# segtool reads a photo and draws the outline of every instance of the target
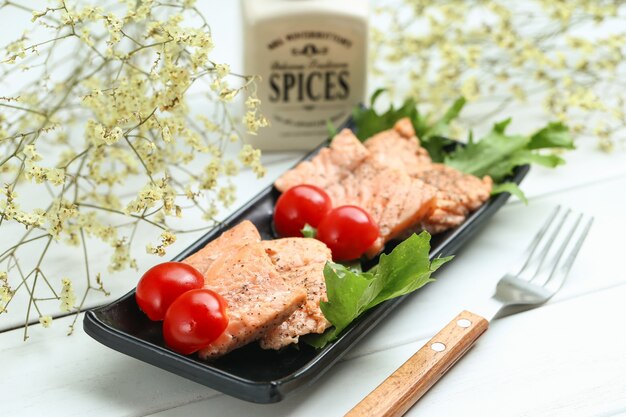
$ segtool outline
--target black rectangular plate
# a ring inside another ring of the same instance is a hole
[[[160,322],[152,322],[137,307],[133,290],[113,303],[87,312],[83,322],[85,332],[106,346],[234,397],[257,403],[269,403],[281,401],[287,394],[313,383],[392,310],[412,294],[388,301],[365,313],[357,320],[334,342],[319,351],[303,343],[277,351],[262,350],[255,342],[208,363],[195,356],[184,356],[167,349],[163,342]],[[280,193],[270,185],[228,218],[219,226],[209,232],[180,254],[173,260],[182,260],[203,247],[210,241],[216,238],[224,231],[246,219],[254,222],[264,240],[274,238],[271,222],[274,204]],[[504,193],[490,198],[483,206],[469,216],[464,223],[456,228],[432,237],[430,258],[454,254],[506,201],[511,195]],[[519,184],[530,169],[528,165],[516,167],[509,180]],[[311,159],[327,142],[304,158]],[[384,250],[388,252],[395,246],[392,241]]]

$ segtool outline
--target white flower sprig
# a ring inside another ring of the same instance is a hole
[[[33,80],[9,96],[0,96],[0,232],[18,224],[26,230],[11,241],[3,236],[0,263],[0,314],[6,311],[16,293],[29,294],[24,335],[27,339],[31,307],[35,310],[43,327],[48,327],[60,308],[58,303],[53,314],[47,314],[44,301],[58,301],[62,312],[79,313],[91,291],[106,293],[99,273],[92,279],[86,240],[96,238],[110,247],[109,272],[137,266],[132,244],[139,222],[160,230],[159,243],[147,247],[147,252],[161,256],[183,230],[173,229],[167,219],[182,217],[181,197],[203,212],[208,228],[213,227],[218,209],[234,203],[234,186],[222,180],[237,174],[242,166],[251,168],[259,177],[265,173],[258,150],[243,145],[238,158],[225,158],[226,145],[241,141],[243,131],[254,134],[268,123],[260,112],[254,77],[234,74],[228,64],[213,62],[210,56],[215,44],[207,21],[192,0],[171,0],[167,2],[143,0],[101,2],[54,0],[49,6],[34,12],[12,0],[0,0],[0,9],[11,8],[24,12],[24,17],[33,21],[32,28],[0,51],[0,85],[18,84],[26,71]],[[84,254],[86,290],[77,300],[72,280],[52,277],[46,273],[46,256],[53,245],[75,246]],[[25,208],[25,187],[44,196],[41,206]],[[230,102],[242,95],[247,107],[243,117],[234,117]],[[202,108],[213,110],[199,114],[191,111],[190,92],[200,93]],[[129,198],[120,194],[121,186],[135,194]],[[31,247],[39,251],[34,257]]]
[[[421,0],[388,0],[378,9],[380,26],[373,28],[371,59],[374,74],[395,93],[412,97],[421,105],[436,110],[445,108],[462,94],[470,103],[467,110],[477,109],[471,119],[465,119],[464,130],[484,121],[490,126],[493,118],[514,104],[525,103],[532,97],[543,103],[545,117],[568,123],[574,134],[598,137],[600,149],[611,150],[626,131],[626,112],[624,90],[626,43],[626,3],[618,1],[573,0],[568,2],[541,0],[518,2],[499,0],[459,0],[440,2]],[[461,136],[461,126],[457,125],[456,135]]]

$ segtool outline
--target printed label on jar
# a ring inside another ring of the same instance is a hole
[[[263,110],[272,125],[271,131],[273,135],[284,136],[299,135],[325,136],[328,120],[336,125],[343,123],[350,113],[353,106],[359,103],[363,96],[365,87],[366,58],[364,36],[357,28],[351,28],[345,24],[340,31],[329,29],[293,29],[298,26],[291,21],[288,28],[266,28],[266,41],[262,50],[264,56],[258,56],[256,69],[263,79],[258,93],[263,103]]]

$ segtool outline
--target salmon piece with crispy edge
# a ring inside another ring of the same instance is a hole
[[[278,271],[284,278],[288,285],[298,287],[303,286],[307,292],[306,302],[287,319],[278,326],[268,331],[259,342],[263,349],[279,349],[290,344],[297,343],[300,336],[312,333],[322,333],[331,325],[324,316],[320,308],[320,301],[327,301],[325,281],[323,272],[326,262],[332,260],[331,251],[327,246],[318,240],[307,238],[284,238],[261,243]]]
[[[221,257],[221,255],[235,251],[246,244],[260,242],[261,238],[257,229],[250,221],[245,220],[225,232],[216,239],[210,242],[201,249],[187,258],[181,261],[194,267],[204,275],[214,261]]]
[[[463,222],[468,214],[479,208],[485,201],[489,199],[493,184],[492,179],[488,176],[480,178],[459,171],[443,164],[433,163],[430,168],[422,171],[417,177],[438,189],[437,194],[437,203],[433,209],[422,222],[422,228],[432,233],[438,233],[457,226]]]
[[[404,230],[418,226],[426,215],[431,211],[435,203],[434,198],[437,190],[418,179],[412,177],[402,170],[380,165],[376,162],[368,159],[341,182],[333,185],[326,190],[331,199],[334,207],[345,205],[356,205],[367,211],[379,227],[379,236],[372,246],[366,251],[366,256],[373,257],[383,249],[385,243],[401,235]]]
[[[352,171],[361,164],[362,161],[369,156],[369,152],[354,134],[348,129],[343,129],[340,133],[335,136],[331,142],[330,147],[321,149],[319,153],[309,161],[304,161],[300,163],[294,168],[285,173],[275,181],[274,185],[279,191],[284,192],[290,188],[297,185],[306,184],[314,185],[324,189],[346,177]]]
[[[379,133],[366,140],[364,144],[370,152],[369,159],[379,164],[404,170],[408,174],[412,176],[416,176],[425,168],[429,167],[432,161],[427,151],[420,145],[420,141],[416,136],[412,124],[408,118],[403,118],[396,123],[392,129],[386,130]]]
[[[275,183],[276,188],[283,192],[294,186],[302,184],[312,184],[324,189],[329,195],[334,207],[342,205],[356,205],[367,211],[378,224],[380,231],[380,237],[368,251],[368,256],[373,256],[382,250],[385,243],[402,233],[403,229],[415,227],[432,208],[434,195],[436,190],[405,172],[402,165],[388,167],[387,162],[378,160],[354,135],[351,131],[345,129],[333,139],[329,148],[322,149],[310,162],[303,162],[279,178]],[[396,124],[393,136],[400,145],[401,153],[408,149],[415,154],[420,154],[418,141],[415,137],[410,121],[406,119]],[[384,136],[380,137],[383,145]]]
[[[437,189],[435,204],[422,222],[421,227],[407,230],[409,233],[417,229],[424,229],[432,233],[438,233],[457,226],[463,222],[469,213],[479,208],[490,196],[493,183],[490,177],[486,176],[481,179],[442,164],[432,162],[426,150],[420,144],[409,119],[405,118],[398,121],[393,128],[379,133],[363,143],[371,153],[370,158],[383,165],[401,168],[411,176],[421,180]]]
[[[304,286],[288,285],[266,252],[263,243],[254,243],[243,246],[235,252],[224,255],[225,261],[213,264],[205,274],[205,287],[217,292],[228,302],[227,313],[229,320],[226,330],[213,342],[199,351],[199,356],[203,359],[219,357],[237,348],[259,339],[269,330],[277,326],[289,317],[306,301],[307,294]]]

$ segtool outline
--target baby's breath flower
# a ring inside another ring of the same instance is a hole
[[[223,89],[223,86],[221,80],[217,77],[215,78],[214,78],[210,85],[211,90],[212,90],[215,92],[217,92]]]
[[[165,142],[171,142],[172,138],[172,136],[170,130],[168,126],[164,126],[161,132],[162,132],[162,137]]]
[[[61,306],[60,307],[62,311],[69,312],[73,309],[76,301],[76,299],[73,288],[72,281],[68,278],[62,278],[62,289],[60,295]]]
[[[237,95],[238,91],[233,89],[228,88],[224,88],[219,92],[219,96],[221,100],[227,103],[233,100],[233,98]]]
[[[91,37],[91,33],[88,27],[83,27],[80,32],[80,39],[87,45],[93,47],[94,45],[93,39]]]
[[[244,116],[243,121],[246,126],[247,132],[251,134],[256,135],[260,128],[268,126],[268,121],[263,115],[258,115],[256,110],[248,110]]]
[[[206,20],[194,6],[194,0],[173,0],[172,6],[152,0],[112,2],[63,2],[32,13],[37,30],[37,40],[30,39],[27,32],[4,47],[0,61],[8,64],[0,75],[0,85],[5,86],[0,102],[15,103],[0,112],[0,173],[5,179],[0,187],[0,234],[12,248],[0,259],[0,269],[15,269],[18,262],[25,278],[0,273],[0,314],[16,291],[35,290],[29,296],[44,326],[52,320],[44,312],[54,276],[47,269],[49,248],[61,245],[84,256],[85,263],[97,257],[91,249],[96,240],[109,246],[110,272],[138,266],[131,253],[142,225],[162,230],[158,243],[148,248],[148,252],[163,256],[175,239],[168,222],[185,214],[177,199],[185,196],[201,209],[208,225],[214,224],[219,208],[233,203],[236,193],[228,178],[237,174],[243,165],[260,175],[264,172],[258,151],[244,150],[241,159],[225,161],[224,151],[228,142],[242,143],[241,131],[254,132],[267,124],[255,94],[255,77],[233,74],[228,63],[215,64],[211,55],[215,44]],[[80,312],[72,282],[64,278],[58,297],[63,311]],[[188,94],[200,81],[211,87],[203,103],[190,105]],[[231,113],[230,102],[241,94],[248,110],[243,119]],[[80,300],[88,299],[92,289],[106,294],[98,273],[95,288],[89,276]],[[28,186],[29,204],[21,207],[17,189]],[[31,83],[22,83],[22,72],[30,72]],[[193,170],[201,157],[205,170]],[[6,2],[3,8],[20,7],[16,2]],[[46,281],[47,285],[34,285],[34,280]]]
[[[156,247],[149,243],[146,247],[146,252],[150,254],[155,254],[162,257],[166,254],[166,247],[172,245],[176,240],[176,236],[169,231],[164,231],[160,236],[160,243]]]
[[[224,172],[225,175],[230,176],[234,176],[238,174],[239,172],[239,168],[234,160],[226,160],[223,166]]]
[[[217,77],[222,78],[226,77],[230,72],[230,66],[227,64],[216,64],[215,67]]]
[[[109,272],[119,271],[128,268],[136,268],[136,261],[131,257],[130,252],[130,247],[125,238],[123,238],[118,240],[113,243],[114,251],[108,268]]]
[[[140,212],[144,209],[154,207],[155,204],[163,199],[164,195],[164,189],[155,183],[149,183],[138,194],[137,198],[132,201],[127,205],[126,210],[127,213],[133,213]]]
[[[161,240],[163,245],[168,246],[172,244],[176,241],[176,236],[169,231],[164,231],[161,235]]]
[[[262,165],[260,161],[261,151],[256,149],[246,143],[242,148],[239,154],[239,158],[243,165],[247,167],[250,167],[257,176],[259,178],[265,175],[266,171]]]
[[[210,163],[206,165],[203,171],[202,181],[199,188],[206,190],[210,190],[216,187],[218,183],[218,178],[221,172],[222,168],[218,160],[214,159]]]
[[[222,203],[224,207],[228,207],[232,205],[236,200],[235,189],[233,185],[230,185],[225,187],[220,188],[218,192],[218,200]]]
[[[45,328],[51,327],[50,326],[53,320],[51,316],[47,315],[45,316],[40,316],[39,319],[40,324]]]
[[[619,95],[605,93],[622,89],[619,81],[626,75],[623,60],[626,49],[625,4],[617,2],[591,2],[587,0],[574,0],[567,2],[532,0],[528,2],[505,2],[500,0],[439,2],[423,0],[393,0],[390,5],[377,8],[376,13],[384,15],[372,32],[371,64],[376,86],[383,82],[392,94],[407,93],[421,105],[432,110],[442,109],[461,94],[476,104],[477,109],[484,108],[488,118],[473,114],[471,119],[462,120],[467,130],[482,122],[490,125],[508,105],[529,101],[532,95],[545,103],[546,116],[565,121],[583,117],[587,120],[610,120],[610,138],[592,130],[593,123],[587,123],[587,127],[575,133],[594,135],[602,142],[602,148],[626,131],[626,119],[611,120],[611,115],[626,108]],[[620,20],[620,29],[615,31],[596,31],[592,37],[578,30],[583,25],[594,26],[608,18]],[[470,25],[467,16],[472,16]]]
[[[207,208],[203,214],[202,218],[207,221],[214,220],[217,216],[219,214],[219,210],[214,201],[210,202],[209,207]]]
[[[28,145],[24,148],[24,154],[26,158],[26,161],[30,162],[34,162],[41,161],[42,158],[40,154],[36,152],[35,146],[32,144]]]
[[[256,162],[259,161],[261,154],[260,150],[254,148],[250,145],[246,144],[242,148],[239,154],[239,158],[241,162],[242,162],[244,166],[250,166]]]
[[[8,281],[8,275],[6,271],[1,271],[0,274],[0,314],[6,311],[6,306],[9,302],[13,296],[13,292],[10,287]]]
[[[249,96],[246,100],[245,102],[246,106],[249,110],[253,110],[258,108],[261,102],[257,97],[253,96]]]
[[[56,186],[64,184],[65,178],[65,173],[63,170],[55,168],[51,168],[46,170],[46,174],[45,176],[49,183]]]
[[[104,16],[103,17],[105,24],[110,36],[107,43],[112,46],[120,42],[122,38],[122,33],[121,33],[123,25],[122,21],[112,13]]]

